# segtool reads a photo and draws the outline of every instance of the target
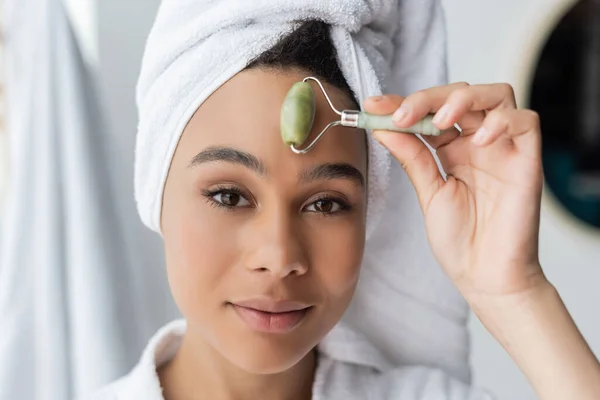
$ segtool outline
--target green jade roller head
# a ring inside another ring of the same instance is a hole
[[[329,129],[335,126],[340,126],[372,130],[385,130],[397,132],[435,136],[441,135],[441,131],[432,124],[433,115],[429,115],[413,126],[406,128],[398,128],[392,121],[392,115],[377,115],[355,110],[338,111],[333,105],[321,82],[316,77],[307,77],[301,82],[295,83],[287,94],[282,107],[280,126],[283,142],[291,148],[296,154],[306,154]],[[340,116],[340,120],[329,123],[317,136],[313,141],[304,148],[300,149],[310,134],[314,121],[316,110],[315,94],[313,88],[307,81],[312,80],[318,84],[332,110]]]

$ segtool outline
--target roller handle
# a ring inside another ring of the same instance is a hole
[[[385,130],[404,133],[408,133],[435,136],[439,136],[442,132],[432,124],[433,115],[429,115],[413,126],[406,128],[398,128],[392,121],[392,115],[376,115],[365,112],[360,112],[358,115],[358,128],[373,130]]]

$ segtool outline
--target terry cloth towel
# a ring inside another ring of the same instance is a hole
[[[344,76],[360,102],[369,96],[391,91],[402,95],[446,82],[446,37],[443,11],[439,0],[171,0],[162,2],[147,42],[137,92],[139,123],[136,147],[135,194],[139,212],[143,221],[149,228],[159,232],[162,195],[169,166],[183,129],[197,108],[219,87],[297,26],[298,20],[319,19],[331,25],[330,31]],[[370,138],[369,145],[370,160],[367,223],[367,245],[360,282],[348,312],[322,343],[321,350],[335,360],[370,366],[383,372],[401,365],[422,365],[440,368],[465,382],[470,379],[468,360],[467,309],[463,300],[439,268],[428,246],[423,220],[413,189],[406,176],[381,145]]]

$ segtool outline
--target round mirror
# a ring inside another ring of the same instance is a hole
[[[600,1],[592,0],[585,0],[579,2],[565,15],[549,37],[542,51],[534,74],[530,95],[530,107],[539,113],[541,119],[543,135],[543,161],[547,187],[562,206],[573,216],[587,225],[600,228]]]

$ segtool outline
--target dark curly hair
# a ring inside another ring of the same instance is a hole
[[[346,93],[354,103],[358,104],[356,97],[344,77],[337,60],[337,53],[329,32],[329,25],[325,22],[314,20],[300,22],[299,27],[289,34],[281,39],[271,48],[250,62],[246,69],[261,68],[283,69],[296,68],[306,71]]]

